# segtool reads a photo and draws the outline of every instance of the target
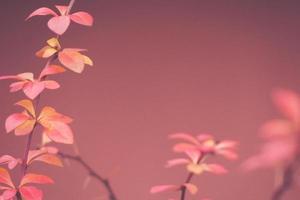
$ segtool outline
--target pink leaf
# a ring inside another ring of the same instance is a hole
[[[24,186],[20,188],[19,187],[19,191],[22,197],[23,198],[27,200],[42,200],[43,198],[43,192],[35,187],[31,186]]]
[[[193,184],[189,183],[185,183],[184,185],[188,191],[192,194],[196,194],[198,190],[197,186],[196,186]]]
[[[16,92],[24,88],[24,85],[28,82],[26,81],[18,81],[20,82],[15,82],[11,84],[10,84],[9,88],[10,86],[10,92]]]
[[[177,159],[173,159],[166,162],[168,163],[164,166],[168,168],[171,167],[184,164],[188,164],[190,161],[187,159],[183,158],[179,158]]]
[[[48,26],[50,29],[51,30],[56,33],[56,34],[61,35],[67,30],[70,24],[70,17],[68,16],[58,16],[51,18],[48,22]]]
[[[41,15],[39,16],[50,15],[57,16],[57,14],[52,10],[48,8],[44,7],[43,7],[41,8],[40,8],[31,13],[26,19],[27,20],[32,17],[34,16]]]
[[[0,80],[6,80],[6,79],[17,79],[17,80],[20,80],[20,77],[16,76],[16,75],[7,75],[7,76],[0,76]],[[21,80],[22,80],[22,79]]]
[[[21,125],[29,119],[29,116],[26,115],[21,113],[17,113],[10,115],[6,120],[5,124],[6,132],[8,133],[15,129],[16,128]]]
[[[173,148],[173,151],[176,152],[183,152],[197,149],[197,148],[194,144],[184,143],[177,143],[179,144],[175,144]]]
[[[5,190],[2,194],[1,196],[0,194],[0,200],[13,200],[13,199],[15,196],[17,192],[15,189],[9,189]]]
[[[51,80],[46,80],[48,81],[43,81],[44,87],[48,89],[53,89],[51,90],[56,89],[57,89],[61,86],[55,81]]]
[[[0,164],[8,164],[8,168],[11,169],[15,168],[16,166],[20,161],[17,159],[9,155],[4,155],[0,157]]]
[[[274,119],[267,122],[260,128],[260,134],[265,138],[272,139],[278,137],[284,137],[293,133],[294,132],[294,128],[292,123],[290,122],[292,121],[278,119]]]
[[[287,117],[291,120],[295,122],[299,122],[300,120],[300,97],[294,92],[289,90],[281,89],[277,89],[279,90],[275,90],[272,95],[273,99],[274,102],[280,111]]]
[[[89,13],[85,12],[78,12],[74,13],[70,16],[72,21],[73,21],[79,24],[87,26],[92,26],[93,24],[93,18]]]
[[[228,172],[222,165],[216,164],[209,164],[205,165],[205,170],[216,174],[224,174]]]
[[[155,186],[150,189],[150,193],[154,194],[157,193],[169,191],[175,191],[179,189],[180,188],[176,185],[158,185],[160,186]]]
[[[45,88],[43,83],[38,81],[33,81],[35,82],[29,82],[24,86],[23,90],[27,97],[31,99],[35,99],[44,89]]]
[[[20,186],[22,186],[26,184],[32,183],[37,184],[52,184],[55,182],[49,177],[44,175],[29,173],[27,174],[23,177],[21,181]]]

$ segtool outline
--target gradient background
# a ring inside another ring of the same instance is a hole
[[[81,155],[100,173],[109,177],[117,194],[121,200],[161,200],[170,195],[149,195],[149,188],[155,184],[178,183],[185,179],[186,173],[182,168],[164,169],[165,160],[178,156],[171,152],[172,141],[167,140],[167,134],[182,131],[196,133],[207,131],[214,133],[220,139],[228,138],[240,140],[241,161],[224,163],[232,172],[222,177],[208,174],[194,179],[199,186],[199,195],[190,199],[210,197],[216,200],[265,200],[269,197],[273,184],[272,172],[263,170],[247,174],[239,172],[239,164],[247,157],[256,152],[261,142],[257,136],[257,129],[266,120],[279,115],[272,106],[269,97],[270,91],[275,87],[286,87],[300,91],[300,39],[300,1],[284,0],[239,0],[234,1],[170,0],[105,0],[78,0],[75,5],[73,11],[79,9],[91,12],[95,18],[95,27],[87,28],[73,24],[62,38],[62,44],[67,47],[89,48],[89,54],[95,62],[95,66],[87,68],[81,76],[70,72],[55,77],[63,86],[60,90],[46,92],[42,97],[42,104],[54,106],[59,111],[76,119],[72,125]],[[46,27],[47,17],[37,17],[28,22],[24,22],[25,17],[37,7],[59,4],[68,4],[65,0],[6,0],[1,2],[0,11],[1,75],[13,74],[29,71],[39,72],[46,61],[35,58],[34,54],[52,34]],[[82,189],[86,174],[80,166],[72,164],[62,169],[42,165],[38,165],[36,171],[45,171],[56,179],[56,185],[45,187],[46,200],[98,200],[105,199],[105,191],[98,182],[93,180],[86,189]],[[4,134],[4,125],[2,124],[0,140],[0,153],[21,156],[25,145],[25,137],[16,137],[11,134]],[[0,119],[3,124],[6,117],[11,113],[18,110],[11,105],[25,96],[21,93],[8,95],[8,82],[0,82]],[[296,188],[285,197],[290,200],[296,200],[300,193]],[[64,147],[65,151],[72,152],[72,147]],[[35,139],[39,140],[38,132]]]

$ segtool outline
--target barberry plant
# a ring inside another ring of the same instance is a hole
[[[236,150],[238,142],[231,140],[217,141],[212,135],[208,134],[202,134],[195,136],[185,133],[176,133],[171,135],[170,134],[170,139],[183,140],[180,142],[175,144],[173,148],[174,152],[183,154],[187,157],[169,160],[165,166],[167,168],[179,165],[184,165],[188,173],[188,174],[184,182],[180,184],[174,184],[160,185],[152,187],[150,191],[151,194],[162,192],[171,191],[175,191],[180,192],[180,198],[170,198],[173,200],[177,199],[184,200],[186,199],[186,192],[188,191],[192,194],[196,194],[198,190],[197,186],[191,183],[192,179],[195,175],[200,175],[207,172],[219,175],[227,173],[227,169],[225,169],[222,165],[215,163],[210,163],[207,161],[209,157],[219,155],[231,160],[237,159],[238,157]],[[202,200],[208,200],[207,198]]]
[[[47,45],[37,52],[36,56],[47,59],[46,63],[41,72],[37,78],[30,72],[21,73],[16,75],[4,76],[0,77],[0,80],[7,79],[11,79],[15,81],[10,84],[10,92],[24,91],[26,98],[18,101],[15,105],[21,107],[21,111],[10,115],[6,120],[5,127],[7,133],[13,132],[17,136],[23,136],[27,137],[27,141],[23,157],[19,158],[9,155],[4,155],[0,157],[0,164],[8,167],[0,167],[0,190],[4,192],[0,195],[0,200],[43,200],[43,192],[34,185],[37,184],[50,184],[54,183],[53,179],[46,175],[30,171],[30,166],[37,162],[41,162],[52,165],[61,167],[63,164],[59,157],[59,149],[49,144],[54,143],[73,144],[74,141],[73,132],[70,126],[72,118],[60,113],[54,108],[50,106],[45,106],[39,109],[40,103],[40,95],[47,89],[54,90],[60,88],[59,83],[53,80],[49,80],[48,78],[60,73],[64,73],[67,69],[77,73],[82,73],[86,65],[93,65],[92,59],[82,53],[86,49],[72,48],[63,48],[59,40],[62,35],[67,31],[71,21],[86,26],[93,26],[93,18],[89,13],[81,11],[73,13],[70,12],[76,0],[71,0],[68,5],[64,6],[60,5],[55,6],[59,14],[48,8],[44,7],[37,9],[28,16],[27,20],[35,16],[41,16],[48,15],[52,16],[48,23],[49,29],[54,33],[53,37],[47,40]],[[18,167],[21,169],[21,174],[20,181],[12,180],[12,176],[13,170]],[[33,144],[33,137],[40,135],[41,139],[41,144]],[[41,133],[37,133],[37,126],[41,126]],[[39,145],[39,148],[34,148]]]

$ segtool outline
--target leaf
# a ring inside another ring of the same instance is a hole
[[[280,137],[285,137],[288,135],[293,134],[294,130],[295,132],[295,127],[294,127],[292,122],[288,120],[282,119],[275,119],[273,120],[268,121],[264,124],[263,124],[259,131],[261,136],[267,139],[279,138]]]
[[[38,184],[52,184],[55,182],[49,177],[44,175],[29,173],[25,175],[22,179],[19,187],[23,186],[23,185],[31,183]]]
[[[40,8],[32,12],[26,19],[27,20],[32,17],[34,16],[38,16],[39,14],[39,16],[50,15],[57,16],[57,14],[52,10],[46,7],[41,7],[43,8]]]
[[[197,185],[196,187],[194,184],[189,183],[185,183],[184,185],[188,191],[192,194],[196,194],[198,191]]]
[[[88,56],[82,55],[84,62],[84,64],[88,65],[93,66],[93,62]]]
[[[179,144],[175,144],[173,148],[173,151],[176,152],[184,152],[192,150],[195,150],[197,148],[194,144],[184,143],[177,143]]]
[[[40,115],[39,117],[39,121],[44,127],[49,128],[49,121],[57,121],[65,123],[71,123],[72,121],[73,120],[69,117],[59,113],[53,108],[48,106],[45,106],[42,110]]]
[[[5,76],[0,76],[0,80],[13,79],[19,80],[23,80],[23,79],[16,75],[9,75]]]
[[[24,108],[34,117],[35,117],[35,111],[32,101],[28,100],[29,99],[25,99],[20,101],[14,104],[17,105],[18,105]]]
[[[63,167],[63,163],[62,162],[56,155],[50,154],[44,154],[34,159],[33,161],[39,161],[52,165],[60,167]]]
[[[48,58],[54,55],[57,51],[57,49],[47,46],[44,47],[38,51],[37,51],[35,55],[40,58]]]
[[[52,75],[62,73],[66,71],[64,68],[58,65],[47,65],[42,71],[40,75],[39,80],[40,80],[45,77],[49,75]]]
[[[276,89],[272,94],[273,101],[279,110],[289,119],[297,123],[299,123],[300,119],[300,99],[299,95],[294,92],[290,90],[284,89]]]
[[[60,49],[61,47],[61,46],[57,37],[53,37],[47,40],[47,44],[51,47],[56,49]]]
[[[34,99],[38,96],[39,96],[41,92],[45,89],[44,83],[37,81],[33,81],[35,82],[29,82],[26,84],[24,86],[23,90],[26,96],[31,99],[33,100]]]
[[[175,191],[179,189],[180,188],[176,185],[157,185],[159,186],[155,186],[150,189],[150,193],[154,194],[157,193],[169,191]]]
[[[34,127],[36,122],[36,120],[34,119],[32,120],[28,120],[26,121],[15,129],[15,135],[20,136],[22,135],[26,135],[30,133],[30,131],[31,133]]]
[[[9,88],[10,86],[10,92],[16,92],[24,88],[24,85],[28,82],[26,81],[17,81],[19,82],[15,82],[11,84],[10,84]]]
[[[50,29],[51,30],[55,33],[59,35],[62,35],[68,28],[70,24],[70,17],[68,16],[58,16],[51,18],[48,22],[48,26]]]
[[[24,198],[26,200],[42,200],[43,198],[43,192],[35,187],[31,186],[24,186],[20,188],[19,187],[19,191],[23,199]]]
[[[0,183],[2,183],[6,185],[12,187],[10,188],[15,188],[14,184],[13,184],[10,176],[7,170],[3,168],[0,167]]]
[[[77,73],[82,73],[82,72],[84,69],[84,60],[83,56],[79,52],[66,50],[65,49],[59,53],[58,58],[61,63],[67,68]]]
[[[193,163],[189,163],[191,164],[187,165],[187,169],[188,171],[198,175],[203,173],[204,171],[204,170],[203,166],[198,164]]]
[[[58,83],[55,81],[50,80],[47,80],[42,82],[43,83],[45,88],[50,89],[54,90],[52,89],[58,89],[60,87],[59,83]]]
[[[80,11],[82,12],[77,12],[70,15],[72,21],[73,21],[79,24],[87,26],[92,26],[93,24],[93,18],[89,13],[85,12]]]
[[[16,165],[20,162],[19,159],[17,159],[9,155],[4,155],[0,157],[0,164],[8,164],[8,167],[10,170],[16,167]]]
[[[8,133],[10,132],[27,121],[29,118],[30,117],[22,113],[17,113],[10,115],[6,120],[5,124],[6,132]]]
[[[215,174],[225,174],[229,171],[225,169],[222,165],[216,164],[202,164],[205,171],[211,172]]]
[[[188,164],[190,161],[187,159],[183,158],[180,158],[176,159],[168,160],[166,165],[164,166],[168,168],[171,167],[184,164]]]
[[[2,194],[1,196],[0,194],[0,200],[13,200],[13,199],[16,195],[17,191],[14,189],[6,189]]]
[[[74,140],[72,131],[70,127],[66,124],[58,121],[52,121],[50,122],[51,128],[49,129],[45,129],[44,133],[53,141],[58,143],[71,144],[72,144]]]
[[[29,72],[25,72],[25,73],[18,74],[17,76],[22,80],[28,80],[33,81],[34,80],[34,76],[33,73]]]

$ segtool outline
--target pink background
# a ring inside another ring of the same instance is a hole
[[[149,195],[149,188],[155,184],[180,183],[185,179],[186,173],[182,168],[164,169],[165,160],[178,156],[171,152],[172,141],[168,141],[167,136],[171,133],[181,131],[196,133],[207,131],[214,133],[220,139],[230,138],[240,141],[240,149],[241,159],[232,163],[219,159],[232,171],[223,177],[208,174],[194,179],[199,187],[199,194],[191,199],[210,197],[216,200],[267,200],[271,192],[273,180],[271,171],[263,170],[247,174],[240,173],[239,166],[241,161],[257,151],[261,141],[257,136],[257,129],[265,120],[278,116],[269,99],[270,90],[275,87],[286,87],[300,91],[300,39],[300,9],[299,2],[290,0],[282,1],[252,0],[229,1],[175,0],[142,0],[136,1],[114,0],[104,1],[78,0],[73,10],[81,9],[91,12],[96,19],[94,27],[88,28],[73,24],[62,38],[62,44],[66,47],[87,48],[95,63],[95,67],[87,67],[82,76],[69,72],[56,78],[62,85],[61,90],[44,92],[41,101],[43,105],[51,105],[61,112],[74,118],[73,128],[81,155],[100,173],[109,177],[120,200],[156,200],[167,199],[167,195]],[[28,22],[24,22],[25,17],[37,7],[65,4],[69,1],[57,0],[8,0],[1,2],[0,11],[1,75],[13,74],[29,71],[39,72],[46,61],[35,58],[34,54],[52,34],[46,27],[47,17],[38,17]],[[36,171],[44,171],[54,177],[56,185],[43,187],[46,193],[46,199],[89,200],[105,199],[105,191],[98,182],[92,181],[85,190],[82,185],[87,174],[80,166],[72,164],[62,169],[42,165],[38,165]],[[11,105],[25,96],[21,94],[8,94],[8,82],[0,82],[0,119],[2,124],[0,140],[0,153],[21,156],[25,145],[25,137],[17,137],[4,132],[4,120],[11,112],[19,110]],[[285,197],[290,200],[298,199],[300,192],[295,189]],[[64,151],[72,152],[72,146],[63,146]],[[34,140],[39,141],[41,135],[37,132]]]

